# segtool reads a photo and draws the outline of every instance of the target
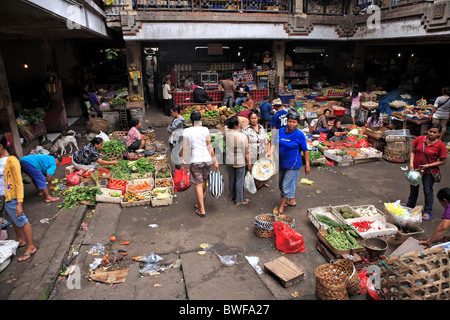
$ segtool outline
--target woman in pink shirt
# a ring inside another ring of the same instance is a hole
[[[356,121],[355,120],[356,116],[359,112],[361,108],[361,102],[360,100],[362,95],[359,91],[359,86],[357,85],[355,85],[353,90],[351,94],[351,115],[354,127],[356,125]]]
[[[140,132],[139,131],[141,128],[141,122],[137,120],[133,120],[131,123],[131,127],[127,135],[127,139],[126,144],[127,145],[129,150],[134,150],[143,149],[148,138],[147,136],[142,136]]]

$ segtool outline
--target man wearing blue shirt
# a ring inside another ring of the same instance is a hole
[[[272,106],[269,101],[269,97],[270,98],[267,94],[265,97],[264,95],[264,100],[259,106],[261,114],[261,123],[264,128],[267,129],[267,125],[270,123],[272,116],[275,112],[274,108]]]
[[[286,117],[288,112],[284,106],[281,101],[282,100],[278,98],[273,100],[272,104],[276,111],[274,115],[273,115],[271,119],[270,126],[272,130],[277,129],[279,129],[283,127],[286,127],[287,123],[287,119]]]
[[[50,155],[40,154],[30,155],[20,158],[20,162],[23,172],[27,174],[32,180],[36,187],[39,191],[39,195],[45,194],[45,200],[47,203],[57,201],[61,198],[50,196],[49,191],[54,190],[52,183],[52,177],[56,170],[57,166],[62,160],[60,156],[56,158]],[[48,182],[48,188],[46,187]]]

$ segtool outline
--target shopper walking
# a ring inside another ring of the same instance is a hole
[[[410,155],[410,170],[420,170],[422,177],[422,182],[425,200],[425,203],[422,220],[430,220],[432,216],[434,196],[433,189],[435,179],[440,173],[439,166],[445,165],[447,158],[447,152],[445,144],[439,138],[441,130],[440,124],[432,123],[427,135],[417,137],[412,143],[412,149]],[[408,201],[405,205],[411,208],[415,208],[418,197],[420,185],[416,186],[410,184],[410,193]]]
[[[285,206],[296,206],[295,194],[299,171],[302,165],[302,157],[301,153],[303,150],[305,163],[304,162],[305,172],[308,176],[310,169],[309,155],[305,136],[297,127],[301,116],[294,110],[290,109],[287,115],[287,126],[277,131],[277,133],[273,141],[271,149],[266,156],[270,158],[278,145],[279,150],[279,187],[281,192],[279,212],[281,215],[284,211]]]
[[[206,196],[206,182],[209,177],[211,162],[213,162],[214,171],[219,169],[219,165],[214,153],[208,128],[202,126],[201,121],[201,113],[198,111],[193,111],[190,116],[190,119],[193,125],[183,131],[183,143],[180,155],[182,157],[190,151],[191,156],[190,161],[190,180],[191,184],[195,185],[195,191],[198,203],[196,211],[195,211],[197,215],[203,218],[206,216],[204,201]]]
[[[434,106],[431,112],[432,118],[432,123],[439,123],[442,128],[440,138],[443,139],[445,135],[446,131],[447,123],[449,118],[450,108],[450,99],[449,95],[450,91],[450,87],[446,86],[441,89],[442,96],[438,97],[435,102]]]
[[[249,147],[249,161],[248,170],[251,172],[255,162],[266,155],[267,151],[267,139],[266,132],[263,126],[258,123],[258,116],[257,111],[251,111],[248,117],[249,119],[249,125],[244,129],[243,133],[247,136]],[[264,187],[270,187],[270,185],[266,183],[266,181],[255,180],[255,184],[257,189]]]
[[[272,104],[276,111],[272,117],[271,120],[270,125],[272,132],[276,129],[279,129],[278,130],[287,125],[287,114],[288,112],[282,103],[281,99],[278,98],[273,100]]]
[[[17,261],[26,261],[30,260],[37,250],[34,245],[32,229],[31,225],[23,211],[24,188],[23,185],[20,163],[15,152],[4,135],[0,135],[0,196],[4,197],[7,220],[12,223],[17,239],[19,243],[19,247],[23,247],[28,244],[27,248],[23,256],[19,257]]]
[[[177,104],[171,107],[171,115],[173,119],[171,123],[168,127],[167,130],[170,135],[169,140],[169,145],[171,153],[171,159],[174,164],[176,169],[181,169],[180,159],[179,154],[180,147],[180,143],[183,139],[183,132],[185,120],[183,116],[180,115],[180,108]]]
[[[244,190],[244,185],[246,166],[250,165],[249,152],[249,143],[246,135],[240,132],[240,124],[237,116],[233,116],[227,120],[226,143],[227,147],[226,149],[227,161],[229,172],[229,184],[230,198],[234,201],[236,205],[245,205],[249,203],[249,200],[243,198]]]

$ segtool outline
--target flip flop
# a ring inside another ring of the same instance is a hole
[[[199,217],[204,218],[205,218],[206,214],[207,213],[202,214],[198,211],[200,210],[198,208],[195,212]]]
[[[244,202],[240,203],[236,203],[236,205],[248,205],[249,204],[249,200],[247,199],[245,199]]]
[[[428,221],[434,216],[432,214],[428,214],[429,217],[428,218],[424,218],[422,215],[422,220],[424,221]]]
[[[297,204],[292,204],[286,203],[285,206],[290,206],[295,207],[296,205]]]
[[[36,253],[37,249],[35,251],[31,253],[25,254],[21,257],[19,258],[18,259],[19,262],[25,262],[30,260],[32,256]],[[21,259],[23,260],[20,260]]]
[[[18,248],[21,248],[26,246],[28,244],[25,243],[21,245],[19,244]]]

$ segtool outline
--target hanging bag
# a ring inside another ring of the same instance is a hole
[[[174,191],[177,192],[185,190],[190,187],[190,178],[189,171],[183,167],[179,168],[181,169],[176,169],[174,175]]]

